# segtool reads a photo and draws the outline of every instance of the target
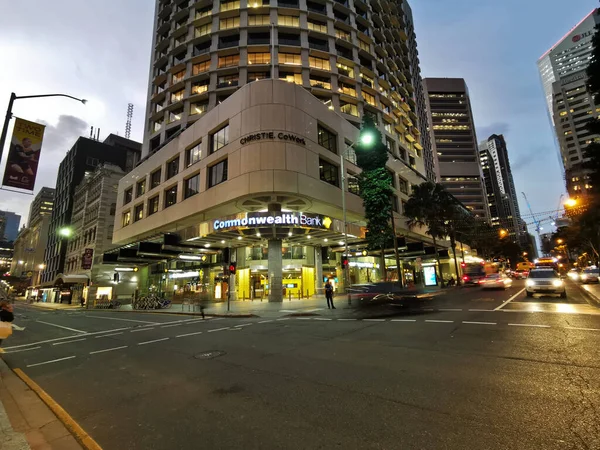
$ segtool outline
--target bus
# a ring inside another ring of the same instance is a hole
[[[558,261],[556,258],[552,257],[543,257],[535,260],[535,268],[551,268],[558,272],[559,267],[558,266]]]

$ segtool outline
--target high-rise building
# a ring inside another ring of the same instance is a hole
[[[596,26],[600,24],[600,9],[594,9],[541,57],[537,62],[551,121],[554,127],[560,150],[561,159],[565,172],[566,186],[570,196],[575,197],[586,194],[591,187],[587,171],[583,168],[585,147],[597,136],[588,132],[586,125],[590,118],[597,118],[600,112],[600,104],[597,105],[588,89],[586,70],[592,57],[592,39]]]
[[[5,211],[0,211],[0,240],[11,242],[15,240],[19,232],[19,228],[21,216],[13,212]]]
[[[28,220],[28,227],[30,227],[38,221],[42,216],[51,216],[53,208],[55,193],[55,188],[42,187],[32,202],[30,208]]]
[[[475,215],[489,221],[490,213],[486,196],[472,111],[468,90],[465,80],[461,78],[426,78],[424,82],[428,100],[434,151],[437,156],[438,179],[445,188],[468,208]]]
[[[527,237],[523,235],[518,199],[510,164],[507,146],[503,135],[493,135],[479,145],[482,166],[488,200],[490,206],[491,222],[493,226],[497,226],[507,230],[509,235],[515,242],[525,245],[527,241]]]
[[[45,268],[41,277],[41,282],[49,286],[64,269],[67,244],[72,233],[71,224],[71,218],[75,188],[83,179],[87,173],[91,173],[101,164],[109,162],[116,165],[126,172],[131,171],[140,157],[141,144],[118,136],[109,135],[105,141],[101,142],[83,137],[79,138],[59,165],[53,209],[49,229],[48,241],[46,247],[44,259]]]

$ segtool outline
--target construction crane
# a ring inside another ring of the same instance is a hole
[[[132,122],[133,113],[134,105],[133,103],[129,103],[127,109],[127,119],[125,129],[125,138],[130,139]]]
[[[542,229],[540,221],[536,218],[536,216],[533,212],[531,206],[527,197],[525,193],[523,191],[522,194],[525,200],[534,224],[535,224],[535,230],[541,243],[541,233],[540,233]]]

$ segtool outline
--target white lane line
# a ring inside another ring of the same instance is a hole
[[[161,328],[168,328],[178,326],[184,325],[181,323],[175,323],[173,324],[161,326]]]
[[[592,328],[573,327],[565,327],[563,328],[574,330],[591,331],[600,331],[600,329]]]
[[[82,339],[77,339],[69,341],[59,342],[51,344],[53,345],[53,346],[69,344],[75,342],[85,341],[86,339],[84,338]]]
[[[6,354],[20,352],[28,351],[33,350],[39,349],[42,347],[38,346],[35,346],[37,347],[32,347],[24,349],[20,349],[12,351],[7,351]]]
[[[509,323],[508,326],[512,326],[529,327],[545,328],[549,328],[552,326],[548,325],[530,324],[519,324]]]
[[[290,320],[290,318],[280,318],[275,320],[280,321]]]
[[[51,323],[39,320],[36,320],[36,322],[60,328],[75,332],[80,333],[87,334],[87,332],[85,331],[79,330],[64,326]]]
[[[236,328],[239,328],[253,325],[253,323],[247,323],[245,324],[241,324],[233,326]]]
[[[333,319],[329,318],[316,318],[313,320],[324,321],[330,321]]]
[[[310,309],[303,311],[307,313],[319,311],[325,309],[323,308],[313,308],[315,309]]]
[[[296,317],[296,320],[311,320],[314,318],[310,317]]]
[[[425,322],[434,323],[452,323],[455,321],[447,320],[425,320]]]
[[[494,311],[496,311],[500,310],[523,292],[524,292],[526,288],[524,288],[522,289],[512,296],[506,301],[496,308],[494,308]]]
[[[220,328],[208,330],[208,332],[213,332],[226,330],[230,328],[231,327],[222,327],[224,328]]]
[[[141,328],[139,329],[135,329],[130,331],[131,333],[135,332],[139,332],[146,331],[154,329],[155,328]]]
[[[463,311],[463,309],[453,308],[440,308],[439,311],[454,311],[452,312],[460,311],[458,312]]]
[[[126,330],[130,328],[122,328],[118,329],[108,330],[96,332],[76,335],[72,336],[57,338],[46,340],[36,342],[27,344],[23,344],[15,346],[5,347],[3,348],[6,350],[19,348],[32,346],[40,344],[48,343],[70,339],[77,338],[84,336],[86,337],[100,334],[108,333],[114,331]]]
[[[66,357],[48,361],[42,362],[40,363],[30,364],[25,367],[33,367],[48,364],[62,361],[72,359],[76,357],[75,355],[67,357]]]
[[[111,348],[95,351],[89,352],[90,355],[100,353],[112,351],[123,349],[129,347],[127,346],[121,346],[117,347]]]
[[[466,324],[484,325],[495,325],[498,323],[491,322],[487,322],[469,321],[464,321],[461,323]]]
[[[434,309],[432,308],[424,308],[423,311],[434,311]]]
[[[377,322],[383,322],[386,320],[384,319],[362,319],[362,321]]]
[[[138,320],[130,319],[119,318],[109,317],[102,317],[95,315],[90,315],[88,314],[83,317],[90,318],[92,318],[106,320],[114,320],[121,321],[134,322],[148,324],[160,324],[160,322],[155,322]]]
[[[264,320],[262,321],[257,322],[259,323],[267,323],[275,321],[273,320]]]
[[[335,320],[342,321],[357,321],[357,319],[351,318],[339,318],[341,319],[337,319]]]
[[[416,322],[416,319],[393,319],[390,321],[395,322]]]
[[[140,345],[144,345],[158,342],[163,341],[169,340],[171,338],[167,337],[166,338],[162,338],[149,341],[145,341],[143,342],[137,343],[138,347]]]
[[[296,310],[289,310],[283,309],[285,310],[281,310],[278,312],[290,313],[294,313],[298,311]]]
[[[201,331],[197,331],[199,332],[194,332],[180,335],[174,336],[177,338],[185,337],[188,336],[202,334],[203,332]]]
[[[191,321],[185,323],[186,325],[191,324],[202,322],[204,322],[208,320],[211,320],[207,318],[208,319],[195,319]]]
[[[492,312],[495,310],[491,309],[468,309],[468,311],[473,312]]]
[[[96,338],[101,338],[113,336],[117,335],[121,335],[124,333],[122,332],[118,332],[116,333],[107,334],[98,336],[94,337]]]

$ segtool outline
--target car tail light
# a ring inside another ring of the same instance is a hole
[[[469,277],[467,276],[463,276],[463,280],[466,281],[470,280],[469,279]]]

